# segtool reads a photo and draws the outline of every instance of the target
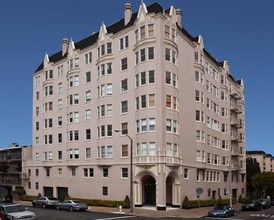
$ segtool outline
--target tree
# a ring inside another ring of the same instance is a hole
[[[274,194],[274,173],[270,172],[262,172],[264,173],[259,173],[255,174],[252,178],[252,182],[254,186],[257,189],[259,189],[260,195],[257,195],[263,197],[264,197],[268,195],[271,196]]]
[[[252,182],[252,177],[256,174],[261,173],[259,164],[256,159],[248,158],[246,160],[246,181],[247,193],[250,197],[251,196],[254,194],[256,188]]]

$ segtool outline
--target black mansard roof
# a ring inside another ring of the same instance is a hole
[[[264,155],[266,153],[263,151],[259,150],[256,150],[252,151],[246,151],[247,156],[248,155],[255,154],[260,154]]]
[[[107,31],[108,33],[112,33],[114,34],[124,29],[133,25],[137,17],[138,13],[139,12],[134,12],[136,13],[133,13],[131,18],[127,25],[124,25],[124,18],[119,21],[107,27]],[[85,38],[75,43],[75,48],[80,50],[88,47],[96,43],[98,38],[99,32],[97,32],[92,35]],[[146,7],[148,8],[147,9],[148,13],[156,13],[154,14],[162,13],[164,12],[168,14],[170,12],[170,8],[165,10],[163,8],[159,3],[156,2]],[[67,53],[63,55],[62,56],[62,51],[59,51],[49,57],[49,61],[52,62],[57,62],[66,57]],[[193,42],[198,40],[198,37],[195,38],[190,34],[182,27],[177,26],[188,39]],[[209,52],[204,49],[205,54],[218,66],[222,66],[222,62],[218,62]],[[37,72],[43,69],[43,62],[42,62],[35,71],[36,72]]]

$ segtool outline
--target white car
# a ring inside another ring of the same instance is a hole
[[[6,204],[4,203],[0,205],[0,210],[2,210],[0,217],[9,220],[23,219],[26,220],[37,220],[36,214],[33,212],[27,210],[27,208],[19,204],[9,203]],[[5,217],[7,218],[4,218]]]

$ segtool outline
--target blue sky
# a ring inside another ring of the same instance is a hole
[[[7,1],[0,1],[0,56],[1,64],[0,75],[1,79],[0,96],[1,100],[0,109],[0,147],[7,147],[14,142],[20,145],[32,145],[32,74],[43,60],[45,52],[51,55],[61,50],[61,42],[64,37],[71,38],[76,42],[98,31],[102,22],[108,26],[123,18],[123,7],[126,2],[132,3],[134,13],[138,10],[141,0],[107,0],[95,1],[81,0],[75,1],[69,0],[63,1],[50,0],[44,1],[30,0],[26,1],[18,0],[11,0]],[[273,115],[274,101],[274,73],[272,65],[274,64],[274,12],[274,0],[222,0],[161,0],[157,1],[166,9],[172,5],[183,10],[183,26],[192,36],[203,35],[205,48],[219,61],[226,60],[230,61],[231,71],[236,79],[243,78],[245,83],[246,113],[246,144],[247,150],[261,150],[274,155],[274,146],[272,136],[274,136],[274,119]],[[145,5],[149,5],[156,0],[144,0]]]

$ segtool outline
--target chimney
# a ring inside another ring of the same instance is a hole
[[[124,6],[124,25],[127,25],[131,18],[132,14],[132,5],[130,3],[126,3]]]
[[[62,56],[66,55],[65,54],[68,50],[69,44],[69,40],[67,38],[63,38],[62,43]]]
[[[177,23],[180,28],[182,28],[182,13],[181,9],[176,9],[176,13]]]

